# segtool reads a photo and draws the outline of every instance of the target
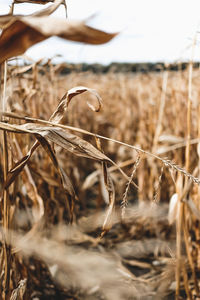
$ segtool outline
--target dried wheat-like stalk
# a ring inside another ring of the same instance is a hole
[[[139,152],[136,159],[136,160],[134,164],[132,172],[128,182],[127,182],[125,191],[123,195],[123,198],[121,204],[122,211],[121,213],[122,219],[124,219],[126,207],[128,206],[128,192],[130,188],[131,183],[133,180],[134,175],[140,163],[141,158]]]
[[[155,191],[153,199],[154,204],[155,203],[157,203],[157,200],[160,186],[161,186],[162,177],[164,169],[164,164],[161,169],[161,171],[160,175],[158,179],[157,186],[155,187]]]

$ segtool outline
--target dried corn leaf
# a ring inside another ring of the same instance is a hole
[[[68,204],[69,210],[69,214],[70,220],[72,223],[73,219],[73,213],[75,196],[75,192],[72,184],[69,178],[62,168],[60,167],[57,159],[50,145],[47,140],[40,135],[39,134],[35,134],[35,136],[44,149],[47,153],[51,159],[60,176],[60,180],[67,195]]]
[[[98,112],[101,108],[102,104],[102,100],[100,96],[96,91],[96,90],[81,86],[78,86],[71,89],[66,93],[65,93],[60,102],[56,110],[53,114],[50,119],[50,121],[55,123],[59,123],[63,116],[65,112],[73,97],[74,97],[88,91],[96,97],[98,102],[98,106],[96,109],[92,104],[88,103],[87,103],[88,105],[93,111]]]
[[[102,164],[104,181],[105,187],[107,191],[109,199],[109,204],[104,221],[102,229],[101,237],[103,237],[105,233],[109,231],[112,226],[112,218],[114,209],[115,201],[115,191],[113,183],[109,173],[108,174],[107,164],[108,163],[104,162]]]
[[[117,34],[111,34],[92,28],[88,26],[83,22],[74,21],[70,21],[63,19],[51,18],[46,16],[42,17],[31,16],[25,17],[13,16],[9,21],[9,22],[2,32],[0,39],[0,53],[1,51],[0,63],[1,63],[10,58],[24,53],[27,49],[33,45],[46,39],[52,36],[57,36],[68,40],[92,44],[102,44],[107,42],[111,40]],[[3,18],[3,23],[5,27],[5,18]],[[0,18],[0,24],[2,21]]]
[[[109,194],[104,181],[104,177],[103,174],[100,174],[100,181],[99,179],[100,186],[101,196],[106,204],[109,204]]]
[[[196,219],[200,220],[200,212],[196,205],[190,197],[189,199],[185,201],[188,206],[196,218]]]
[[[176,193],[174,194],[173,195],[170,200],[169,207],[168,216],[168,220],[170,225],[174,223],[177,218],[179,211],[180,201],[179,203],[178,194]]]
[[[48,126],[40,127],[34,124],[25,124],[27,125],[22,125],[19,127],[28,129],[30,132],[41,135],[41,136],[58,145],[70,152],[78,156],[84,157],[92,159],[99,161],[104,161],[111,162],[111,160],[105,155],[88,142],[73,134],[65,131],[60,128],[56,127],[52,127]]]
[[[69,178],[62,168],[60,167],[57,159],[51,147],[51,146],[45,138],[40,135],[37,134],[36,137],[49,156],[51,159],[54,165],[59,172],[61,179],[61,181],[65,190],[68,194],[74,198],[75,198],[75,194],[73,186]]]
[[[24,184],[26,187],[27,193],[29,197],[33,202],[34,207],[33,211],[33,215],[34,219],[36,222],[43,216],[44,212],[44,206],[43,201],[40,195],[39,194],[36,186],[30,171],[27,165],[26,164],[24,171],[25,171],[24,174],[23,178]],[[22,153],[20,148],[19,145],[15,139],[12,143],[10,144],[14,146],[14,144],[18,154],[18,159],[21,158],[22,158]]]
[[[94,111],[97,112],[101,109],[102,103],[102,99],[98,93],[97,94],[96,90],[90,88],[80,86],[76,87],[75,87],[71,89],[67,92],[67,107],[71,101],[71,99],[75,96],[87,91],[94,95],[94,97],[95,95],[98,101],[98,108],[96,108],[91,104],[88,103],[89,107]]]
[[[28,155],[26,155],[16,163],[14,165],[10,171],[8,172],[6,180],[3,187],[7,189],[12,183],[19,174],[24,168],[25,166],[28,162],[36,148],[40,145],[39,144],[37,141],[31,148],[27,154]]]
[[[24,15],[14,15],[14,16],[10,14],[6,15],[1,15],[0,18],[0,28],[8,27],[10,22],[11,25],[17,18],[27,17],[26,18],[29,16],[30,17],[40,17],[47,16],[53,13],[63,2],[62,0],[61,0],[50,1],[55,3],[46,8],[38,11],[32,14],[26,16]],[[22,2],[24,2],[23,0]]]
[[[112,219],[115,201],[115,191],[114,186],[107,167],[107,162],[105,161],[102,162],[102,167],[103,179],[101,183],[101,186],[103,190],[103,194],[105,198],[104,197],[105,202],[109,205],[107,210],[105,218],[102,229],[101,238],[105,235],[105,234],[112,226]],[[100,139],[96,137],[96,143],[97,147],[101,152],[102,150],[101,143]]]

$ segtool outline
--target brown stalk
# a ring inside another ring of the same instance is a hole
[[[185,161],[186,159],[185,168],[188,172],[189,171],[190,165],[190,146],[191,128],[191,112],[192,94],[192,78],[193,62],[190,62],[189,65],[189,73],[188,86],[188,90],[187,107],[187,141],[185,153]]]
[[[194,283],[196,294],[199,295],[199,291],[198,282],[196,275],[195,265],[191,251],[192,249],[192,245],[189,243],[190,237],[187,221],[187,215],[186,217],[187,212],[187,208],[188,207],[184,206],[183,219],[183,229],[184,237],[186,248],[187,257],[192,271],[192,275]]]
[[[185,166],[186,169],[189,173],[190,167],[190,148],[191,128],[191,115],[192,95],[192,87],[193,67],[193,59],[194,55],[195,43],[196,38],[194,38],[192,50],[192,58],[189,64],[188,86],[188,91],[187,112],[187,142],[185,152],[185,157],[186,161]],[[191,254],[192,245],[191,245],[189,232],[188,230],[187,217],[186,219],[187,211],[187,205],[186,207],[184,203],[183,205],[183,209],[184,209],[183,215],[184,221],[183,219],[183,224],[184,238],[187,252],[187,256],[192,270],[192,274],[194,282],[196,294],[199,295],[199,291],[198,284],[196,276],[195,268],[193,258]],[[187,185],[188,179],[185,180],[185,185]]]
[[[10,262],[11,256],[9,243],[10,235],[6,233],[8,233],[10,220],[9,219],[9,208],[10,210],[9,196],[8,192],[5,188],[3,191],[3,225],[5,232],[3,247],[4,255],[4,280],[3,287],[4,285],[3,295],[3,299],[5,299],[6,300],[9,295],[10,277]],[[5,130],[3,133],[2,142],[3,148],[2,146],[3,160],[3,174],[4,182],[5,182],[7,178],[8,168],[8,151],[7,138],[7,134]],[[6,94],[7,72],[7,62],[5,62],[4,65],[4,82],[3,86],[2,105],[2,110],[5,111],[7,107],[6,102]],[[4,117],[2,117],[3,119],[4,121]]]
[[[157,144],[158,144],[158,140],[162,130],[162,122],[164,114],[165,105],[166,99],[167,86],[168,78],[168,71],[164,71],[163,76],[162,89],[160,103],[158,117],[157,125],[156,128],[153,143],[153,152],[156,152]]]
[[[176,299],[180,298],[179,297],[180,289],[181,266],[181,255],[182,233],[183,230],[184,234],[184,239],[186,247],[188,258],[189,261],[192,269],[192,273],[194,278],[194,282],[196,282],[196,277],[193,266],[193,260],[190,254],[189,237],[188,231],[186,230],[187,226],[186,222],[188,221],[185,219],[187,212],[187,208],[185,205],[185,203],[181,202],[180,205],[180,212],[178,216],[177,227],[177,256],[176,279],[177,283],[176,290]],[[187,109],[187,140],[185,152],[185,166],[186,172],[189,172],[190,166],[190,148],[191,126],[191,114],[192,92],[192,80],[193,64],[194,46],[193,44],[192,58],[189,64],[188,86]],[[188,182],[188,178],[185,178],[185,186],[187,186]],[[195,283],[195,288],[198,294],[198,287]],[[179,191],[179,196],[180,194],[180,189]],[[189,289],[189,287],[186,288]],[[180,202],[180,197],[179,200]]]
[[[181,271],[182,253],[182,249],[181,240],[182,230],[183,216],[184,206],[183,208],[184,203],[180,201],[180,195],[182,187],[182,179],[180,174],[179,176],[176,185],[177,192],[178,196],[178,200],[180,204],[179,209],[177,214],[176,225],[176,275],[176,293],[175,295],[177,300],[179,299],[180,290],[181,278]]]
[[[183,261],[182,269],[183,273],[184,284],[186,293],[187,295],[187,299],[191,300],[193,299],[190,288],[189,287],[188,276],[186,268],[184,264],[185,262]]]

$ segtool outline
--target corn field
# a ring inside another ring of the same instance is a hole
[[[200,70],[193,67],[192,60],[185,70],[172,71],[167,67],[159,72],[135,73],[120,73],[95,74],[91,72],[71,72],[65,76],[61,74],[62,66],[43,59],[22,65],[11,64],[12,59],[18,56],[27,61],[24,52],[31,46],[52,36],[95,45],[106,43],[115,37],[117,33],[107,33],[88,26],[82,22],[54,18],[50,16],[60,5],[64,5],[67,14],[67,6],[64,0],[49,1],[14,0],[9,14],[0,16],[0,153],[0,300],[57,299],[106,299],[200,299],[200,110]],[[50,6],[28,16],[14,14],[14,6],[23,2],[44,4],[53,1]]]

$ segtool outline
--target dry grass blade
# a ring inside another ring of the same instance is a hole
[[[169,224],[173,224],[177,218],[178,214],[179,214],[180,204],[180,203],[178,199],[178,194],[176,193],[174,194],[173,194],[170,200],[169,206],[168,217]]]
[[[98,112],[101,108],[102,104],[102,100],[98,93],[94,90],[86,87],[79,86],[71,89],[66,93],[65,93],[60,102],[56,110],[53,114],[50,119],[50,121],[55,123],[59,123],[63,117],[64,114],[73,97],[74,97],[88,91],[89,92],[96,96],[98,103],[98,108],[96,108],[92,105],[89,102],[88,104],[91,109],[96,112]]]
[[[34,221],[37,222],[44,214],[44,207],[43,200],[39,194],[35,183],[31,174],[30,170],[27,165],[26,165],[24,169],[25,172],[22,175],[23,181],[26,188],[27,194],[32,201],[34,206],[32,210],[33,212]],[[16,139],[13,140],[15,141],[10,141],[11,145],[12,148],[16,148],[17,155],[17,159],[22,158],[23,156],[19,145]]]
[[[104,182],[109,198],[109,205],[106,214],[102,229],[101,238],[105,235],[105,233],[109,231],[112,226],[112,218],[115,202],[115,191],[113,183],[107,168],[107,163],[105,162],[102,163],[103,173]]]
[[[13,16],[10,20],[6,27],[3,31],[0,37],[0,44],[1,54],[0,63],[1,63],[10,58],[24,53],[27,49],[33,45],[42,41],[52,36],[57,36],[69,40],[86,43],[93,44],[101,44],[105,43],[109,41],[116,36],[116,33],[112,34],[97,30],[88,26],[83,22],[75,22],[62,19],[50,18],[46,16],[42,17],[19,17]],[[5,25],[5,18],[3,18],[4,27]]]
[[[103,225],[102,229],[101,238],[105,235],[105,233],[109,231],[112,226],[112,219],[115,202],[115,192],[114,185],[108,170],[107,166],[107,162],[103,161],[105,162],[102,162],[103,180],[103,186],[107,192],[108,196],[108,201],[106,201],[106,203],[108,202],[108,207]],[[96,140],[97,147],[101,152],[102,150],[101,142],[99,138],[95,138]]]
[[[58,161],[51,147],[51,146],[46,139],[39,135],[36,135],[36,137],[42,146],[48,154],[57,170],[59,171],[62,181],[64,189],[65,189],[70,196],[75,197],[75,193],[73,187],[69,178],[66,174],[62,168],[60,168]]]
[[[24,168],[25,166],[28,162],[35,150],[39,145],[39,143],[37,141],[31,148],[27,154],[26,156],[25,156],[14,165],[11,170],[9,170],[6,180],[4,183],[4,188],[6,189],[12,184],[15,179],[20,173]]]
[[[22,300],[24,299],[24,295],[26,288],[27,283],[27,279],[23,279],[21,280],[20,281],[18,287],[15,289],[13,291],[11,295],[10,300]]]
[[[54,165],[58,171],[60,176],[61,182],[66,193],[67,199],[68,200],[69,216],[71,222],[73,221],[73,217],[74,203],[76,197],[74,189],[70,179],[69,178],[62,168],[60,167],[57,159],[51,147],[51,146],[46,139],[39,135],[36,135],[36,137],[40,143],[51,159]]]

